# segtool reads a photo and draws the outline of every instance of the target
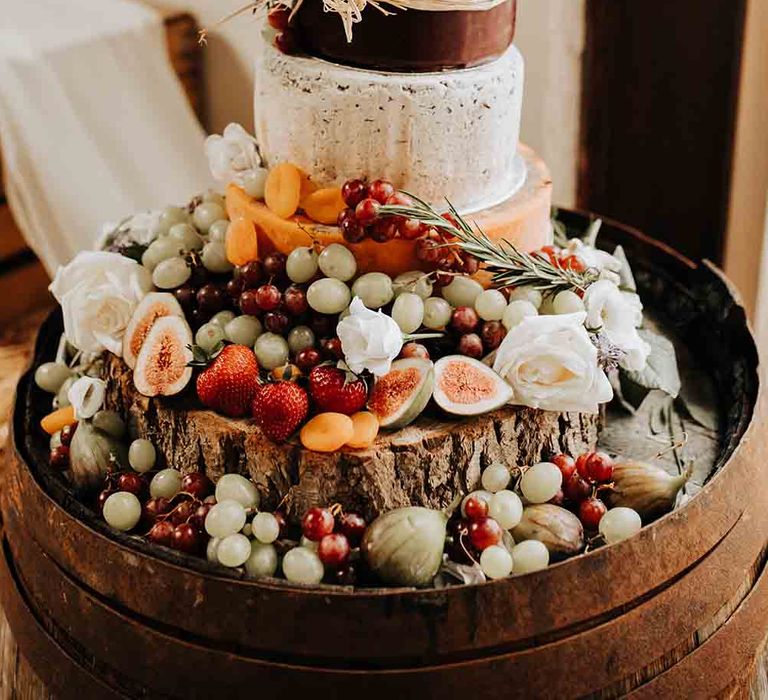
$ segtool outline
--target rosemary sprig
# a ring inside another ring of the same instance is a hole
[[[379,210],[380,216],[394,216],[410,218],[443,232],[457,241],[447,244],[457,246],[467,253],[477,258],[492,275],[492,282],[495,287],[530,286],[544,292],[554,293],[565,290],[585,290],[590,284],[598,279],[598,271],[591,269],[581,272],[555,265],[549,259],[520,251],[510,242],[504,239],[494,244],[476,223],[474,230],[448,200],[449,214],[456,224],[444,217],[423,200],[409,193],[405,193],[414,203],[410,205],[384,205]]]

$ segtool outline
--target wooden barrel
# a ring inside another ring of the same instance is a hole
[[[693,498],[631,539],[584,554],[537,573],[478,585],[434,590],[302,587],[275,580],[247,582],[232,572],[113,532],[81,505],[46,467],[47,446],[35,426],[44,399],[32,385],[30,372],[21,380],[13,423],[13,451],[5,463],[2,484],[3,548],[0,564],[0,595],[18,643],[44,681],[61,697],[201,697],[248,693],[292,697],[305,690],[335,698],[380,697],[579,697],[694,697],[745,693],[768,631],[768,577],[765,566],[768,531],[768,468],[764,459],[765,410],[758,395],[758,357],[741,308],[724,278],[708,264],[697,266],[629,228],[609,223],[601,236],[626,248],[647,306],[661,311],[715,384],[721,419],[714,473]],[[36,363],[50,357],[61,322],[54,316],[43,326],[36,350]],[[587,218],[573,212],[567,220],[584,230]]]

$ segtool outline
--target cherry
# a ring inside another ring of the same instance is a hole
[[[506,329],[500,321],[488,321],[482,324],[480,335],[484,346],[490,351],[497,349],[503,340],[507,333]]]
[[[454,310],[452,315],[450,324],[452,329],[459,333],[463,334],[472,333],[478,325],[479,319],[475,310],[471,307],[463,306]]]
[[[70,451],[68,446],[63,444],[57,446],[50,451],[50,464],[52,468],[62,472],[68,469],[70,461]]]
[[[343,359],[344,356],[340,339],[337,337],[322,340],[322,346],[324,351],[329,358],[338,360]]]
[[[155,498],[151,498],[142,506],[142,519],[148,524],[154,524],[160,516],[167,514],[170,510],[171,506],[170,502],[167,498],[161,497],[157,497]]]
[[[562,480],[564,484],[571,478],[576,470],[576,465],[573,458],[563,453],[560,453],[553,456],[550,460],[550,462],[556,465],[560,469],[563,478]]]
[[[483,344],[480,336],[475,333],[470,333],[461,336],[457,349],[459,354],[476,359],[480,359],[483,355]]]
[[[592,492],[592,488],[588,481],[583,478],[580,474],[576,473],[563,485],[563,492],[566,499],[575,503],[579,503],[590,497]]]
[[[379,243],[385,243],[396,237],[398,230],[397,223],[390,218],[386,218],[375,222],[370,228],[368,234],[371,239]]]
[[[419,343],[411,342],[404,345],[401,351],[400,356],[403,358],[425,359],[429,361],[430,357],[429,352],[425,346]]]
[[[611,481],[613,476],[613,461],[610,456],[602,452],[597,452],[589,456],[586,467],[590,480],[596,483],[607,483]]]
[[[180,551],[190,554],[196,553],[200,550],[202,542],[202,537],[200,531],[188,523],[183,523],[176,526],[173,532],[171,546]]]
[[[149,532],[147,537],[152,543],[172,547],[175,531],[173,524],[166,520],[162,520],[155,523]]]
[[[346,513],[341,516],[339,523],[339,530],[345,535],[352,547],[359,546],[366,528],[366,521],[359,514],[353,513]]]
[[[270,26],[274,29],[281,32],[286,30],[288,28],[291,10],[286,7],[276,7],[271,9],[270,9],[267,15],[267,20]]]
[[[256,290],[249,289],[243,292],[242,293],[239,298],[239,305],[240,309],[243,314],[255,316],[261,313],[261,309],[258,300],[258,294]]]
[[[226,283],[225,287],[225,291],[231,299],[237,301],[244,290],[245,286],[242,278],[233,278]]]
[[[592,530],[597,530],[601,519],[608,510],[602,500],[595,497],[591,497],[581,502],[579,506],[578,516],[585,528]]]
[[[388,199],[394,195],[396,191],[394,185],[389,181],[382,179],[377,179],[370,184],[368,188],[369,192],[368,196],[374,199],[381,204],[386,204]]]
[[[469,539],[472,544],[478,551],[482,551],[489,547],[500,543],[502,539],[503,530],[496,520],[486,517],[470,522],[468,530],[469,532]]]
[[[306,294],[303,289],[295,285],[291,285],[285,290],[284,299],[285,308],[292,316],[298,316],[306,312],[308,308],[308,304]]]
[[[331,567],[338,567],[346,563],[349,558],[350,552],[350,545],[346,535],[339,533],[333,533],[324,536],[319,542],[317,552],[320,559],[324,565]]]
[[[259,261],[251,261],[236,269],[236,279],[240,280],[243,286],[243,289],[255,288],[259,285],[263,278],[263,272],[261,264]]]
[[[362,200],[355,208],[355,216],[358,221],[363,224],[371,224],[378,216],[379,209],[381,205],[378,201],[369,197]]]
[[[319,541],[325,536],[333,532],[335,522],[332,513],[326,508],[315,507],[308,510],[302,519],[302,531],[305,537],[313,541]]]
[[[349,208],[354,208],[362,201],[368,197],[368,187],[362,180],[354,179],[344,183],[341,189],[342,198]]]
[[[296,355],[295,361],[300,370],[307,372],[322,362],[322,357],[319,351],[314,348],[305,348]]]
[[[264,317],[264,325],[268,331],[282,336],[290,327],[290,319],[287,314],[280,312],[269,312]]]
[[[275,277],[283,275],[285,273],[286,265],[286,256],[282,253],[271,253],[264,258],[263,263],[263,270],[266,275]]]
[[[104,489],[98,494],[97,501],[97,506],[98,512],[102,512],[105,501],[115,492],[113,489]]]
[[[256,290],[256,298],[259,308],[263,311],[272,311],[278,308],[281,302],[282,296],[279,290],[275,285],[269,284],[264,284]]]
[[[193,472],[187,474],[182,478],[181,485],[181,491],[189,494],[195,498],[201,500],[214,492],[214,484],[206,475],[201,472]]]
[[[70,424],[63,427],[60,432],[60,441],[63,446],[69,447],[72,439],[77,428],[77,422]]]
[[[135,472],[125,472],[118,477],[118,490],[131,493],[139,498],[140,498],[146,493],[147,485],[141,475]]]
[[[212,313],[216,313],[224,308],[226,301],[224,291],[217,285],[209,283],[204,285],[197,291],[196,298],[199,309],[205,312]]]
[[[436,263],[440,256],[440,250],[439,245],[435,240],[428,238],[421,238],[416,242],[415,251],[416,257],[423,262]]]
[[[473,497],[468,498],[464,504],[464,512],[468,520],[475,521],[488,517],[489,505],[487,500],[473,496]]]

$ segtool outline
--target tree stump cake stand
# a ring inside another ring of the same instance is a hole
[[[723,275],[707,263],[696,265],[630,228],[607,221],[600,236],[605,244],[621,244],[632,262],[641,294],[652,319],[674,337],[681,360],[685,390],[680,402],[651,395],[634,417],[609,410],[600,438],[602,447],[645,460],[688,435],[684,449],[667,450],[661,461],[672,470],[693,458],[694,474],[683,505],[624,542],[592,551],[533,574],[477,585],[433,590],[300,587],[277,580],[247,581],[230,571],[111,531],[47,468],[47,442],[36,427],[47,400],[33,385],[31,368],[19,383],[10,447],[2,465],[2,551],[0,555],[0,598],[20,648],[55,696],[71,698],[160,698],[262,695],[292,697],[303,691],[335,698],[504,697],[745,697],[766,672],[759,664],[768,636],[768,575],[765,570],[768,535],[768,464],[765,459],[765,405],[759,389],[757,353],[740,304]],[[398,498],[444,498],[461,484],[442,471],[433,494],[420,487],[392,486]],[[61,321],[56,314],[43,324],[32,367],[53,356]],[[489,460],[494,450],[526,449],[516,433],[486,441]],[[483,428],[486,437],[518,424],[521,416],[513,411]],[[589,217],[575,212],[563,214],[572,227],[584,231]],[[282,481],[265,477],[259,487],[280,489]],[[288,469],[293,486],[303,481]],[[219,470],[230,465],[224,452]]]

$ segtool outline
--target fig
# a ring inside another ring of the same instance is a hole
[[[691,475],[690,467],[685,473],[673,477],[661,468],[653,464],[631,461],[613,464],[613,488],[605,494],[609,507],[627,507],[636,511],[646,523],[670,511],[674,507],[679,491],[685,486]]]
[[[138,355],[133,375],[134,385],[141,394],[150,397],[161,395],[168,396],[177,394],[185,388],[192,376],[192,369],[189,365],[193,358],[191,347],[193,341],[191,329],[185,320],[177,316],[166,316],[156,320],[145,340]]]
[[[404,507],[386,513],[378,518],[367,528],[361,544],[361,551],[371,569],[383,582],[394,585],[419,587],[429,585],[437,573],[442,562],[448,516],[445,512],[421,507]]]
[[[562,507],[551,504],[540,504],[528,506],[524,509],[522,519],[512,531],[513,538],[517,543],[526,540],[538,540],[545,545],[553,558],[562,558],[578,554],[584,547],[584,536],[583,527],[577,516]]]
[[[160,318],[168,316],[177,316],[184,319],[184,314],[181,307],[176,299],[172,294],[165,292],[156,292],[147,294],[137,307],[133,314],[123,337],[123,358],[125,362],[132,370],[135,366],[137,358],[143,344],[155,322]]]
[[[435,402],[447,413],[463,416],[475,416],[498,409],[514,398],[512,388],[488,366],[477,360],[462,355],[451,355],[442,358],[435,363],[435,385],[433,395]]]
[[[415,420],[423,411],[431,397],[434,385],[434,371],[432,361],[414,358],[397,360],[393,363],[389,372],[378,379],[375,384],[368,403],[369,410],[377,416],[381,428],[393,430],[403,428]]]
[[[128,467],[128,455],[126,446],[110,435],[94,427],[91,421],[81,421],[72,438],[70,446],[70,465],[72,482],[78,489],[89,490],[96,489],[103,484],[105,476],[111,471],[118,471]]]

